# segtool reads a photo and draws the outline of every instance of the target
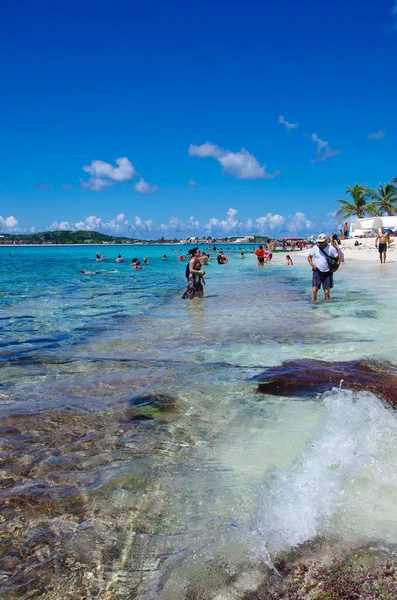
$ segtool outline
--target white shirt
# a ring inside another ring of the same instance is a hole
[[[330,270],[328,264],[327,260],[323,253],[320,250],[319,246],[316,243],[311,249],[309,253],[312,257],[313,262],[318,269],[322,272],[326,272]],[[333,246],[329,244],[322,250],[330,256],[338,257],[338,253],[337,249]]]

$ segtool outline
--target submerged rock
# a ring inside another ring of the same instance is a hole
[[[177,588],[168,590],[162,597],[183,600],[375,600],[395,600],[397,596],[397,553],[394,547],[368,546],[351,547],[339,539],[314,539],[275,557],[273,567],[265,564],[257,558],[253,558],[239,561],[233,553],[218,558],[213,556],[202,563],[192,565],[185,579],[183,589]],[[180,593],[172,595],[175,589]]]
[[[137,423],[125,422],[125,406],[117,406],[107,411],[46,411],[35,413],[10,415],[0,420],[0,596],[1,600],[20,600],[24,598],[44,598],[48,600],[74,600],[78,598],[133,598],[135,590],[147,573],[136,558],[140,545],[140,536],[150,532],[157,514],[158,482],[147,464],[160,455],[163,444],[167,449],[174,447],[172,434],[166,426],[158,427],[152,436]],[[113,589],[105,591],[110,583]]]
[[[391,600],[397,598],[397,555],[395,549],[383,547],[361,547],[342,551],[335,556],[335,548],[325,543],[316,544],[308,543],[278,558],[275,564],[280,577],[271,576],[266,578],[254,593],[247,593],[242,596],[241,600],[371,600],[376,598],[382,600]]]
[[[129,416],[131,420],[150,419],[156,419],[160,417],[162,413],[168,412],[172,412],[175,410],[176,400],[173,396],[162,392],[149,392],[135,397],[130,400]]]
[[[397,407],[397,370],[392,364],[366,360],[331,362],[307,359],[284,362],[281,366],[271,367],[254,379],[259,380],[258,392],[272,395],[285,396],[308,396],[327,391],[334,387],[358,391],[369,391],[381,397],[393,405]]]

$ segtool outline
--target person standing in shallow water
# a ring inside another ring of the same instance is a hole
[[[262,245],[260,245],[258,249],[255,252],[255,254],[257,258],[258,265],[263,266],[265,262],[265,252]]]
[[[200,299],[204,296],[204,291],[203,284],[204,282],[203,277],[206,273],[201,269],[200,254],[200,250],[196,247],[189,251],[191,258],[189,264],[189,274],[187,287],[181,299],[193,299],[197,294]]]
[[[333,273],[330,269],[327,259],[327,255],[331,257],[337,258],[339,267],[340,261],[338,253],[335,247],[328,243],[328,238],[326,234],[322,233],[317,237],[317,243],[312,247],[308,256],[308,261],[312,268],[312,301],[315,305],[317,298],[317,293],[322,286],[326,302],[330,300],[330,290],[333,286]]]
[[[381,264],[386,262],[386,255],[387,247],[391,248],[390,247],[390,233],[384,231],[386,230],[382,226],[380,233],[378,233],[375,242],[375,246],[379,251],[380,262]]]

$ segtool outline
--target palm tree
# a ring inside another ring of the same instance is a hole
[[[335,213],[335,218],[341,220],[348,217],[355,216],[359,218],[363,218],[366,212],[371,212],[372,206],[367,204],[366,199],[371,195],[371,190],[364,186],[356,184],[354,187],[347,186],[346,193],[351,195],[351,202],[344,200],[336,200],[341,206],[339,210]]]
[[[380,183],[377,191],[372,192],[371,197],[373,201],[372,205],[374,208],[379,210],[381,214],[385,214],[391,216],[396,214],[397,192],[396,186],[391,183],[383,184]]]

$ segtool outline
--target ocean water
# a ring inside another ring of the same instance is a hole
[[[274,397],[256,393],[255,377],[266,367],[302,357],[338,361],[366,358],[395,363],[397,340],[395,315],[397,262],[384,265],[349,262],[336,273],[331,304],[310,305],[310,270],[304,262],[287,268],[282,260],[258,268],[251,253],[243,261],[237,248],[230,252],[227,266],[211,262],[206,268],[205,299],[183,302],[186,262],[179,264],[174,246],[128,247],[0,248],[0,415],[7,440],[2,450],[2,473],[8,482],[0,497],[10,503],[13,497],[28,503],[29,510],[5,512],[5,522],[32,528],[31,553],[20,558],[29,564],[29,578],[11,567],[3,580],[5,597],[15,597],[54,576],[41,545],[39,558],[35,540],[44,535],[62,539],[62,552],[54,541],[45,548],[62,573],[51,598],[65,598],[72,590],[95,589],[98,597],[139,598],[188,598],[189,587],[206,575],[208,598],[211,589],[222,589],[222,597],[229,597],[221,564],[262,561],[271,566],[278,553],[319,537],[394,545],[397,541],[397,514],[394,507],[397,490],[397,414],[373,393],[335,389],[311,398]],[[165,393],[174,402],[172,411],[130,417],[134,398],[147,394]],[[141,272],[131,270],[131,257],[150,259]],[[93,258],[99,249],[109,256],[101,263]],[[126,263],[114,263],[118,250],[126,257]],[[78,564],[72,576],[64,564]],[[81,269],[93,271],[92,275],[79,275]],[[19,553],[17,546],[10,546],[9,553]]]

